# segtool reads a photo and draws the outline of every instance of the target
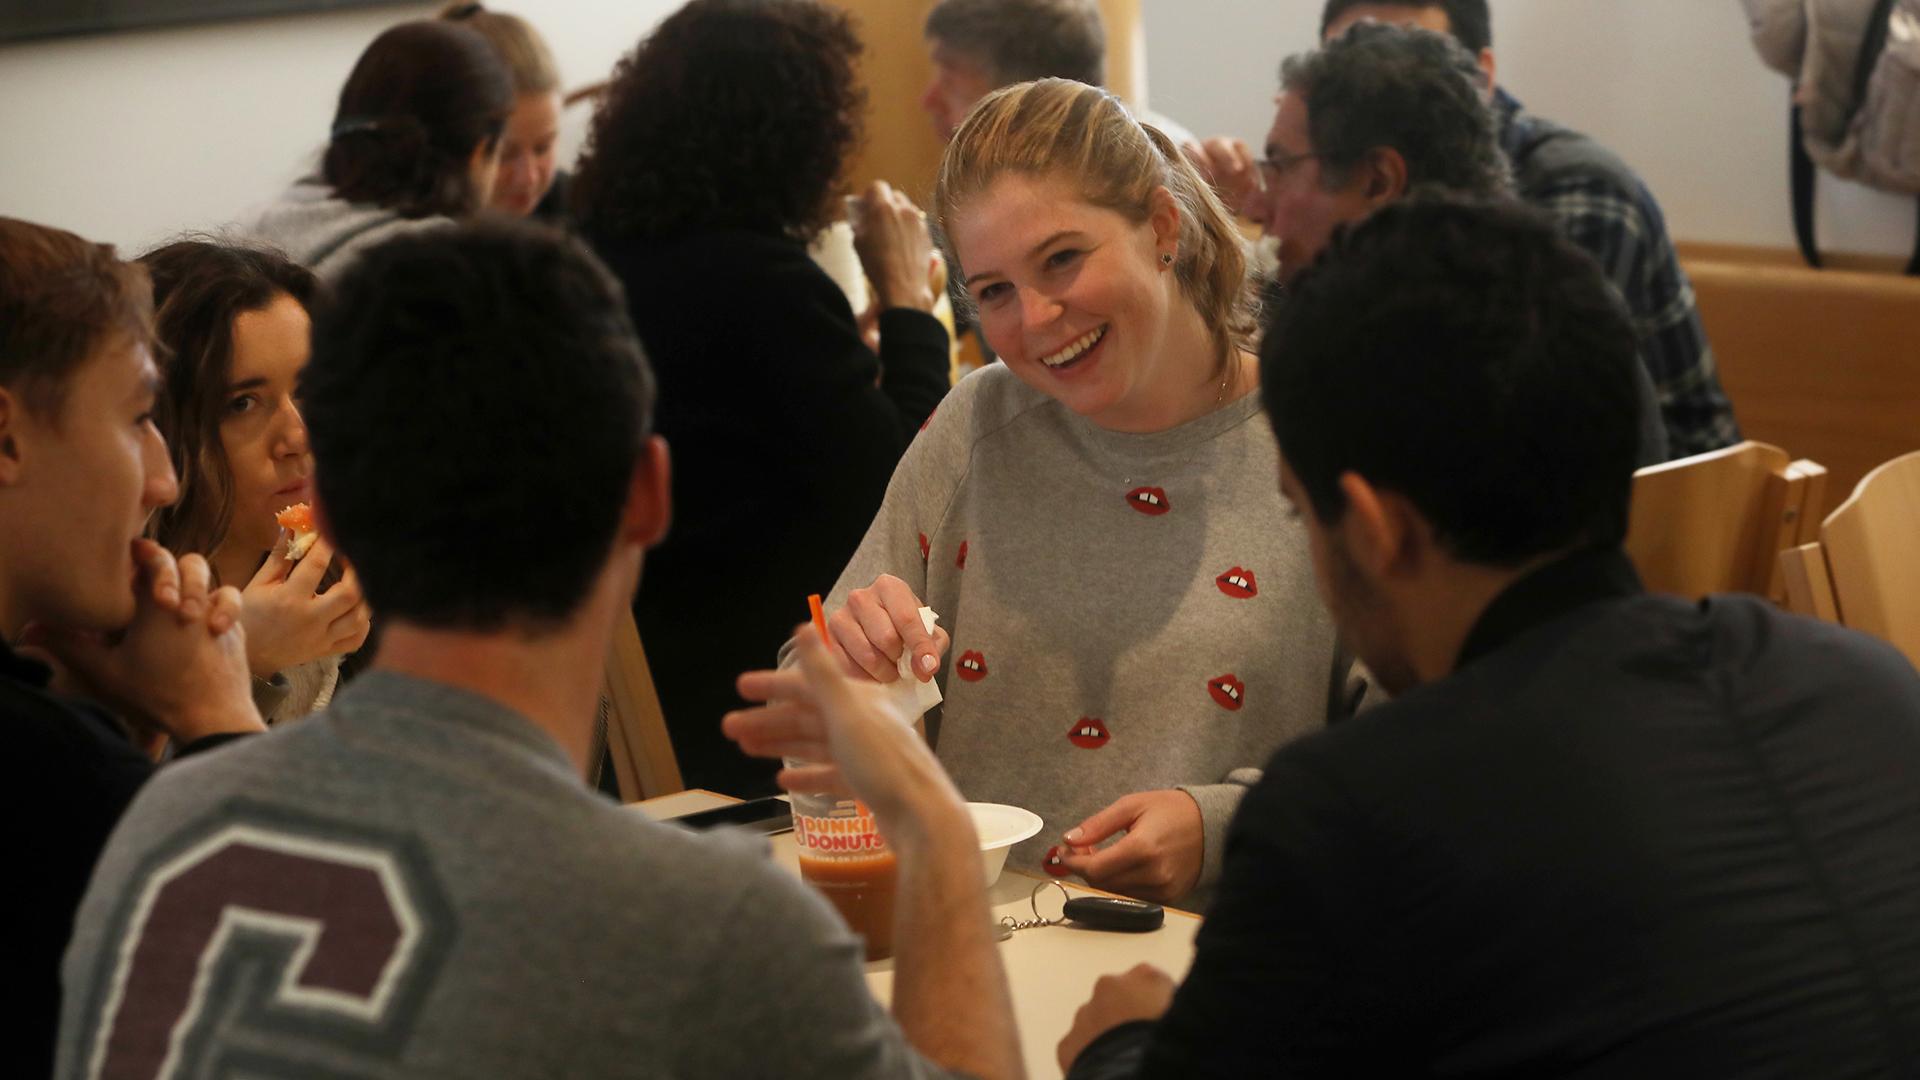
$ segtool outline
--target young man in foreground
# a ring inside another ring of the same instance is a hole
[[[1281,490],[1306,519],[1321,590],[1345,639],[1396,699],[1279,752],[1233,822],[1222,884],[1182,986],[1147,968],[1103,981],[1060,1050],[1074,1077],[1250,1075],[1913,1076],[1920,1059],[1920,675],[1885,642],[1780,612],[1758,596],[1722,595],[1697,604],[1644,593],[1622,548],[1635,459],[1634,332],[1598,267],[1538,214],[1517,206],[1415,201],[1385,208],[1334,241],[1265,337],[1263,390],[1282,449]]]
[[[852,777],[895,844],[900,867],[894,1022],[877,1006],[862,977],[861,946],[822,898],[739,836],[697,836],[649,822],[587,790],[583,780],[611,636],[638,584],[644,552],[667,528],[668,449],[648,428],[653,385],[617,284],[579,244],[533,226],[501,223],[423,232],[371,249],[342,277],[333,306],[317,322],[303,385],[322,529],[353,562],[385,631],[374,665],[319,715],[164,776],[136,801],[101,862],[69,948],[58,1075],[181,1074],[760,1076],[771,1072],[856,1077],[1019,1076],[1020,1064],[968,814],[923,742],[900,722],[869,731],[891,767]]]
[[[151,296],[144,270],[117,258],[112,249],[58,230],[0,217],[0,639],[0,709],[16,769],[4,788],[11,879],[20,883],[11,929],[18,1041],[11,1050],[24,1075],[49,1071],[59,1006],[58,967],[81,895],[111,828],[156,767],[146,748],[170,737],[179,755],[195,753],[262,726],[251,703],[236,590],[211,588],[207,562],[194,554],[178,560],[140,536],[149,514],[179,494],[165,447],[151,417],[160,380],[151,355]],[[47,653],[59,659],[57,679]]]

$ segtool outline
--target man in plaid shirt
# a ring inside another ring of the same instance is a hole
[[[1513,165],[1517,192],[1523,199],[1552,213],[1568,236],[1596,259],[1625,300],[1640,342],[1641,357],[1654,381],[1673,457],[1697,454],[1733,444],[1741,439],[1730,401],[1721,386],[1690,283],[1677,258],[1660,209],[1650,191],[1620,159],[1588,137],[1527,113],[1516,98],[1496,87],[1492,104],[1502,123],[1501,144]]]
[[[1554,215],[1568,236],[1599,262],[1626,303],[1640,341],[1640,355],[1653,384],[1671,458],[1730,446],[1742,438],[1730,402],[1722,388],[1688,280],[1679,263],[1655,197],[1625,163],[1591,138],[1525,112],[1520,103],[1496,84],[1487,0],[1326,0],[1322,18],[1323,40],[1332,41],[1362,19],[1417,27],[1454,37],[1479,63],[1499,127],[1499,140],[1511,163],[1515,190],[1522,199]],[[1214,138],[1185,149],[1226,197],[1270,229],[1273,160],[1256,161],[1242,141]],[[1295,263],[1312,256],[1296,243]],[[1286,238],[1282,238],[1282,263],[1288,255]]]

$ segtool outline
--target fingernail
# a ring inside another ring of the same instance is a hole
[[[918,667],[923,673],[930,674],[934,672],[938,666],[938,658],[932,654],[922,654],[918,661]]]
[[[1082,830],[1077,827],[1066,832],[1063,838],[1071,844],[1076,844],[1080,843],[1082,835]]]
[[[1050,848],[1043,860],[1043,868],[1045,872],[1054,877],[1064,877],[1069,875],[1073,872],[1062,864],[1059,847]]]

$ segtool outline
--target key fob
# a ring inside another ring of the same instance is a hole
[[[1160,928],[1164,921],[1164,910],[1161,905],[1137,900],[1101,897],[1079,897],[1066,901],[1063,911],[1064,918],[1091,929],[1127,932],[1145,932]]]

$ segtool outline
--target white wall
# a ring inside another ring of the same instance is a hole
[[[1593,135],[1635,166],[1663,204],[1673,235],[1682,240],[1792,247],[1793,241],[1787,182],[1786,80],[1762,65],[1747,40],[1745,17],[1735,0],[1493,0],[1495,49],[1502,83],[1536,112]],[[1238,135],[1258,147],[1270,125],[1279,58],[1315,43],[1320,0],[1145,0],[1152,107],[1205,133]],[[1818,211],[1822,244],[1832,250],[1904,255],[1912,249],[1916,201],[1822,178]]]
[[[181,229],[215,227],[276,193],[323,140],[340,84],[364,44],[389,22],[433,10],[427,3],[352,12],[244,21],[0,47],[0,213],[55,224],[137,251]],[[1746,42],[1744,19],[1733,0],[1495,0],[1497,49],[1504,83],[1539,113],[1587,131],[1615,149],[1641,172],[1665,205],[1674,234],[1681,239],[1786,246],[1792,243],[1786,191],[1785,80],[1762,67]],[[1278,59],[1313,44],[1319,0],[1144,0],[1152,106],[1203,133],[1232,133],[1258,144],[1269,123]],[[678,0],[500,0],[495,6],[533,18],[551,41],[569,84],[596,79]],[[1822,184],[1822,236],[1831,249],[1904,254],[1913,236],[1914,202],[1833,181]],[[576,116],[568,131],[576,145],[581,121]]]
[[[295,177],[324,141],[341,85],[365,44],[394,21],[431,14],[439,5],[425,2],[327,14],[209,23],[152,31],[25,43],[0,48],[0,214],[56,225],[137,252],[180,230],[215,228],[271,197]],[[532,18],[548,37],[569,86],[597,79],[679,0],[499,0],[489,6]],[[577,146],[585,120],[571,115],[562,145]]]

